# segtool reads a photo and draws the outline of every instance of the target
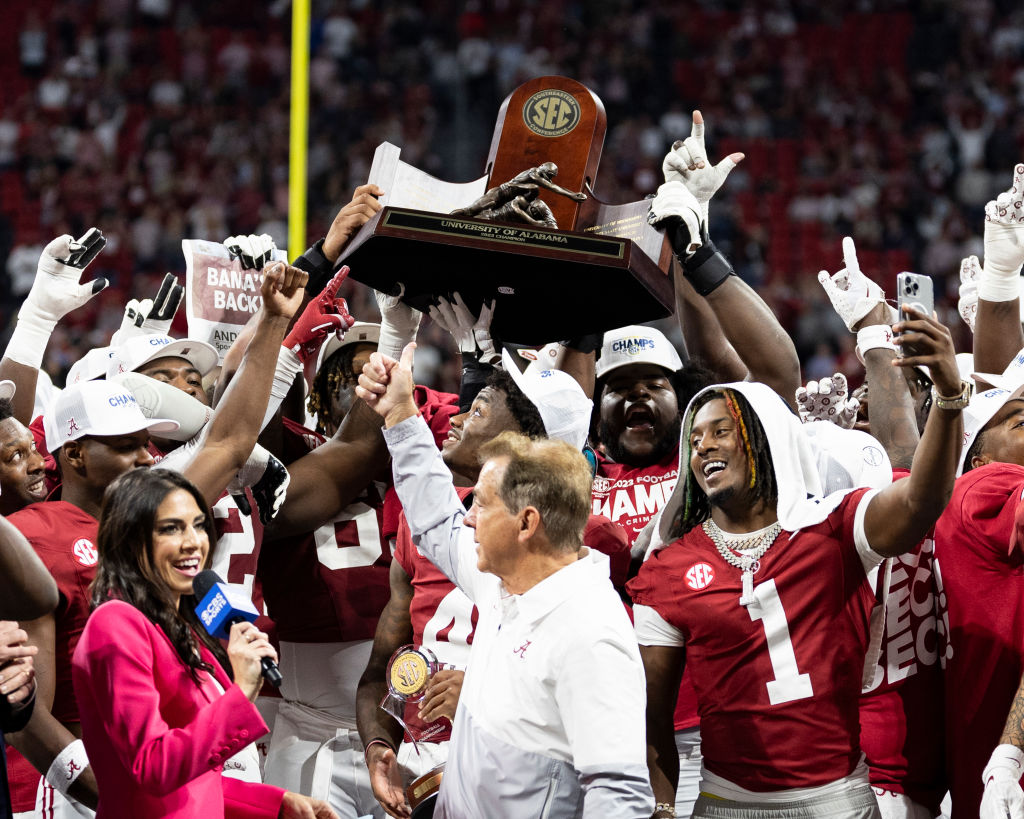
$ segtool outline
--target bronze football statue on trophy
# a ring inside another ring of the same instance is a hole
[[[523,171],[510,180],[489,190],[469,206],[452,211],[451,216],[474,218],[486,221],[501,221],[518,222],[557,230],[558,226],[549,206],[539,198],[541,187],[578,202],[584,201],[587,197],[585,193],[567,190],[552,181],[559,171],[554,162],[546,162],[538,166]]]

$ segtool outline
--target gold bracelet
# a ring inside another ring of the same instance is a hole
[[[653,816],[657,816],[660,814],[665,814],[670,817],[676,817],[676,810],[673,803],[656,803],[655,810]]]

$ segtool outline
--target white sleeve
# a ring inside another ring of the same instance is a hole
[[[878,567],[886,557],[874,551],[868,542],[865,530],[865,515],[869,503],[880,490],[875,489],[867,492],[862,496],[855,511],[854,526],[854,540],[857,551],[866,574],[873,585],[876,585]]]
[[[454,488],[452,474],[443,461],[432,434],[422,417],[417,414],[383,431],[391,455],[395,489],[403,508],[414,544],[433,564],[475,602],[485,581],[480,581],[484,576],[477,567],[477,557],[473,530],[463,525],[466,510]]]
[[[633,609],[634,621],[634,626],[638,643],[642,646],[661,646],[680,647],[684,645],[682,632],[662,618],[655,609],[642,605],[634,605]]]

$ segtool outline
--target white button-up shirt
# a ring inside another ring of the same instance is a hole
[[[649,817],[655,807],[646,764],[645,715],[646,698],[645,679],[636,639],[622,603],[610,583],[606,556],[595,552],[559,570],[519,596],[509,594],[495,575],[479,572],[473,529],[462,525],[466,513],[425,422],[413,417],[384,432],[393,458],[395,484],[416,546],[474,601],[480,614],[455,720],[448,762],[435,816],[452,819],[506,816],[585,817]]]

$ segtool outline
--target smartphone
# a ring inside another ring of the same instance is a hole
[[[933,283],[930,277],[909,272],[900,272],[897,277],[897,301],[899,320],[903,320],[907,318],[903,312],[902,308],[905,303],[930,318],[934,310],[934,300]]]
[[[909,317],[901,310],[905,303],[930,318],[934,310],[934,304],[933,283],[930,277],[909,272],[902,272],[897,275],[897,293],[898,321],[905,321]],[[905,344],[898,348],[900,357],[917,355],[919,351],[911,344]]]

